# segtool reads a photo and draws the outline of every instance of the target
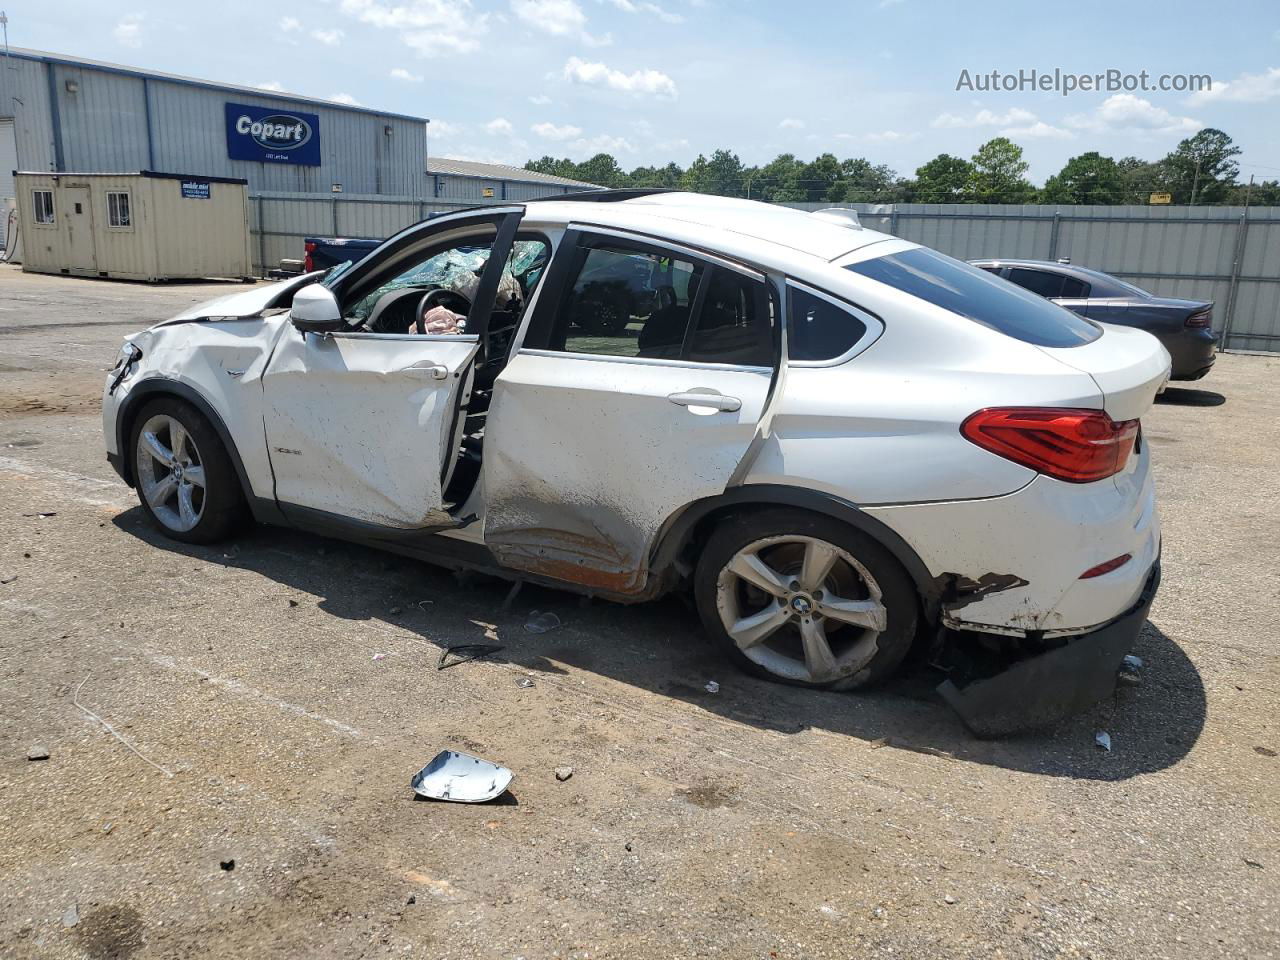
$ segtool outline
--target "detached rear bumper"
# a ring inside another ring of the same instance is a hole
[[[967,727],[979,737],[996,737],[1048,725],[1085,710],[1113,692],[1119,667],[1141,630],[1160,582],[1160,564],[1157,558],[1137,603],[1120,617],[1089,633],[1075,636],[1064,646],[1017,661],[999,673],[958,686],[949,678],[936,689],[944,700],[957,712]]]

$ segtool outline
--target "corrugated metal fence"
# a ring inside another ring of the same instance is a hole
[[[853,207],[865,226],[932,247],[960,259],[1002,257],[1052,260],[1061,258],[1129,280],[1157,295],[1216,301],[1214,329],[1225,333],[1225,347],[1241,350],[1280,351],[1280,207],[1095,206],[928,204],[792,204],[787,205],[810,210],[834,206]]]

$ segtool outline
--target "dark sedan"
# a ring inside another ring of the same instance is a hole
[[[1002,259],[971,260],[974,265],[1047,298],[1079,314],[1101,322],[1136,327],[1152,334],[1160,340],[1172,358],[1172,380],[1196,380],[1205,376],[1214,364],[1216,337],[1212,330],[1213,302],[1158,297],[1134,285],[1098,271],[1062,262]]]

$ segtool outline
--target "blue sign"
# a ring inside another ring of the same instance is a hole
[[[209,181],[199,180],[181,180],[181,195],[183,198],[202,199],[210,199],[210,192],[211,186]]]
[[[231,159],[315,166],[321,165],[319,118],[316,114],[287,112],[266,108],[227,102],[225,106],[226,128],[228,155]]]

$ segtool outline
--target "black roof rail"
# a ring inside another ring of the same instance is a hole
[[[608,202],[618,202],[657,194],[687,192],[674,188],[622,188],[612,189],[602,188],[597,190],[577,191],[571,193],[545,196],[523,201],[523,203],[533,203],[547,201]]]

